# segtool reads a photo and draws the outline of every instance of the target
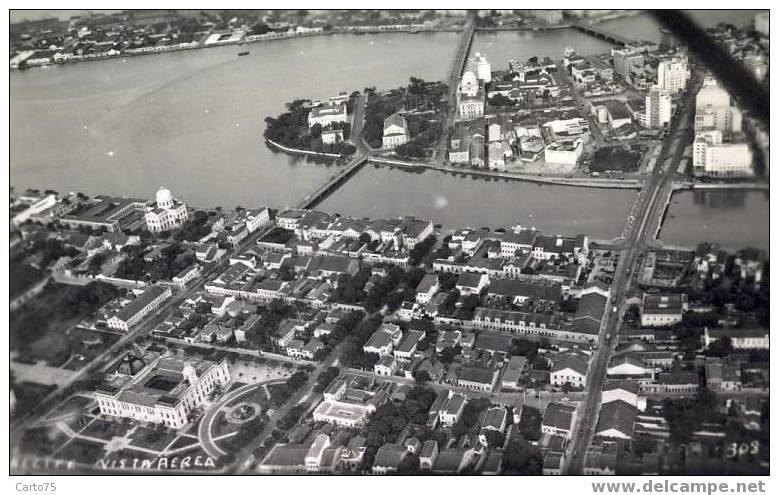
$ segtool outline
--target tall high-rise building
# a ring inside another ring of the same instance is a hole
[[[621,49],[612,49],[612,55],[613,59],[614,71],[622,76],[626,80],[630,80],[630,74],[634,67],[642,67],[644,63],[644,57],[642,53],[631,48],[623,48]]]
[[[673,58],[660,61],[657,68],[657,83],[661,90],[673,95],[678,93],[684,89],[690,76],[690,72],[686,57],[675,57]]]
[[[482,54],[477,52],[475,55],[477,73],[476,71],[477,78],[485,83],[491,83],[491,67],[485,56]]]
[[[693,145],[693,171],[696,176],[704,176],[728,178],[733,177],[745,177],[753,175],[753,161],[752,152],[746,142],[730,143],[723,142],[722,132],[718,130],[697,132]]]
[[[674,36],[670,30],[664,28],[660,30],[660,40],[659,47],[661,51],[670,51],[675,50],[681,46],[681,42]]]
[[[649,128],[658,128],[670,122],[671,118],[671,97],[667,92],[661,91],[657,85],[654,85],[647,94],[645,101],[645,109],[643,125]]]
[[[769,35],[769,12],[758,12],[754,17],[754,30],[766,37],[770,36]]]
[[[742,124],[742,116],[740,110],[736,107],[731,105],[731,99],[729,94],[718,82],[714,77],[707,76],[696,98],[695,131],[708,130],[718,130],[723,132],[736,133],[741,132]]]

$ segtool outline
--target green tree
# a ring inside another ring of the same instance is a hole
[[[424,384],[428,382],[431,378],[429,374],[426,370],[418,370],[414,371],[413,376],[417,384]]]
[[[542,475],[543,459],[540,449],[534,446],[522,438],[516,437],[512,437],[503,453],[503,467],[504,473],[514,475]]]

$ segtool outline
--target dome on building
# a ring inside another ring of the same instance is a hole
[[[136,374],[146,366],[146,363],[141,359],[130,354],[127,354],[122,360],[117,369],[117,373],[134,376]]]
[[[163,208],[169,208],[173,203],[173,196],[171,192],[163,187],[158,190],[156,194],[156,198],[157,206]]]
[[[469,70],[463,74],[462,81],[463,85],[473,84],[473,85],[477,84],[477,78],[475,74],[471,71]]]

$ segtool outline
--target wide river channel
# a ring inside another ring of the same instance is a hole
[[[166,186],[182,199],[195,206],[288,206],[336,171],[336,166],[311,163],[269,150],[262,139],[265,117],[282,113],[285,103],[297,98],[321,99],[342,91],[360,90],[371,85],[383,90],[405,84],[411,75],[431,80],[444,78],[458,37],[456,33],[427,33],[423,34],[337,35],[213,48],[12,72],[10,76],[11,185],[17,188],[46,188],[87,193],[152,197],[157,187]],[[574,188],[468,177],[433,171],[421,173],[369,165],[317,207],[349,215],[378,217],[412,214],[450,227],[532,225],[551,233],[587,233],[596,239],[618,236],[636,196],[635,191]],[[686,192],[675,195],[661,238],[671,245],[686,245],[709,240],[730,248],[768,246],[768,193],[739,191],[728,197]],[[486,53],[494,68],[504,67],[509,59],[525,59],[534,55],[559,58],[569,45],[586,55],[609,51],[610,44],[570,29],[541,32],[478,32],[472,50]],[[604,26],[615,33],[647,39],[657,39],[657,26],[645,14],[606,22]],[[747,23],[752,13],[696,13],[707,26],[720,21]],[[250,49],[250,56],[237,57],[241,49]]]

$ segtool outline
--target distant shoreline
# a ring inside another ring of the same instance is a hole
[[[94,62],[140,56],[168,54],[183,51],[188,51],[229,46],[241,46],[264,42],[298,39],[303,38],[350,34],[359,36],[368,35],[401,33],[412,34],[418,34],[448,32],[460,32],[461,27],[441,27],[420,29],[409,27],[405,27],[400,29],[384,30],[373,29],[362,31],[352,28],[335,29],[327,32],[301,33],[295,33],[250,40],[244,40],[208,45],[198,44],[198,46],[176,46],[164,47],[158,50],[151,50],[143,52],[123,52],[119,54],[95,56],[59,61],[54,61],[44,64],[38,64],[27,67],[10,67],[10,71],[18,71],[89,62]]]
[[[20,71],[38,68],[89,62],[93,62],[141,56],[165,54],[170,53],[227,46],[240,46],[263,42],[286,40],[344,34],[363,35],[389,34],[394,33],[417,34],[450,32],[455,33],[461,30],[463,26],[437,27],[422,28],[409,25],[398,28],[383,29],[379,26],[350,26],[335,28],[330,31],[322,32],[283,33],[278,35],[255,39],[245,39],[224,43],[205,45],[198,42],[197,46],[172,46],[141,52],[124,52],[112,55],[88,56],[83,58],[55,61],[45,64],[39,64],[29,67],[10,67],[10,71]],[[570,22],[551,26],[518,27],[514,26],[476,27],[476,31],[485,33],[513,31],[522,32],[540,32],[570,29],[574,26]],[[593,24],[641,14],[643,12],[638,10],[608,15],[602,18],[598,18]]]

